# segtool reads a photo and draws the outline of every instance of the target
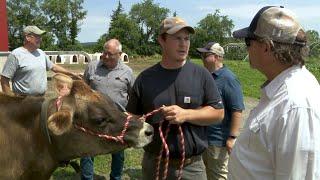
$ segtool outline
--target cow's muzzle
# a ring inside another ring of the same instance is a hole
[[[145,122],[143,122],[143,128],[140,130],[137,144],[133,147],[135,147],[139,148],[144,146],[148,144],[152,141],[154,132],[153,127],[149,124]]]

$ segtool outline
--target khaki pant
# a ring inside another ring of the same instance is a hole
[[[228,169],[227,170],[229,156],[227,151],[226,147],[220,147],[212,145],[208,147],[202,155],[204,163],[206,167],[206,171],[208,180],[225,180],[227,179]]]
[[[182,180],[207,180],[205,169],[205,167],[202,159],[200,155],[200,159],[187,165],[183,168],[182,173]],[[156,161],[157,163],[156,155],[146,152],[144,152],[144,154],[142,162],[142,175],[143,175],[142,179],[145,180],[153,180],[155,179],[156,171]],[[172,162],[170,166],[170,161],[169,164],[167,180],[176,180],[178,175],[178,171],[179,167],[173,163]],[[163,169],[164,168],[160,168],[160,174],[159,179],[161,180],[163,176]],[[162,167],[162,163],[161,162],[161,167]]]

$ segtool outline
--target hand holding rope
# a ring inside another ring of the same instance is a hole
[[[169,154],[170,156],[169,148],[166,141],[168,134],[170,130],[170,127],[172,123],[177,124],[179,132],[178,137],[179,135],[179,143],[181,152],[181,159],[180,163],[178,176],[177,179],[180,180],[182,176],[182,170],[184,166],[185,158],[185,146],[184,135],[180,123],[179,125],[174,117],[173,119],[175,120],[172,120],[170,116],[169,118],[170,118],[169,123],[166,129],[165,134],[163,134],[162,129],[162,127],[164,120],[159,121],[159,134],[162,142],[162,146],[158,155],[156,165],[157,165],[156,170],[156,175],[155,180],[159,180],[160,174],[160,168],[163,151],[164,149],[165,151],[164,166],[163,178],[161,179],[167,179],[167,176],[169,164]],[[162,107],[152,111],[143,116],[145,119],[150,116],[151,116],[160,111],[164,111],[165,106],[162,106]],[[169,116],[173,115],[170,113],[178,108],[183,109],[178,106],[175,105],[167,108],[170,108],[168,109],[163,113],[168,113]]]

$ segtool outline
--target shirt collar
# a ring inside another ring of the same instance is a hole
[[[218,77],[219,76],[222,74],[225,68],[225,67],[224,63],[223,66],[217,70],[216,70],[211,73]]]
[[[300,65],[295,65],[287,69],[282,72],[277,76],[270,82],[268,84],[267,80],[262,86],[262,91],[264,91],[264,92],[269,99],[272,99],[278,91],[278,90],[285,82],[285,80],[298,70],[301,69]]]

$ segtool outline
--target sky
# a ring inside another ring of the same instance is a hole
[[[186,20],[191,26],[195,27],[200,20],[206,17],[207,14],[214,13],[216,9],[220,9],[220,15],[225,15],[232,19],[235,26],[233,30],[236,30],[245,27],[247,27],[258,10],[267,5],[273,5],[277,6],[281,5],[289,9],[294,12],[298,20],[304,28],[306,30],[315,30],[320,33],[320,0],[243,0],[155,0],[153,1],[161,7],[169,8],[170,12],[170,17],[175,10],[178,16]],[[105,33],[108,29],[110,21],[110,17],[118,4],[118,0],[84,0],[84,8],[87,12],[86,18],[81,23],[81,31],[79,34],[77,39],[81,42],[96,42],[101,35]],[[129,13],[132,5],[143,2],[140,0],[121,0],[125,13]]]

